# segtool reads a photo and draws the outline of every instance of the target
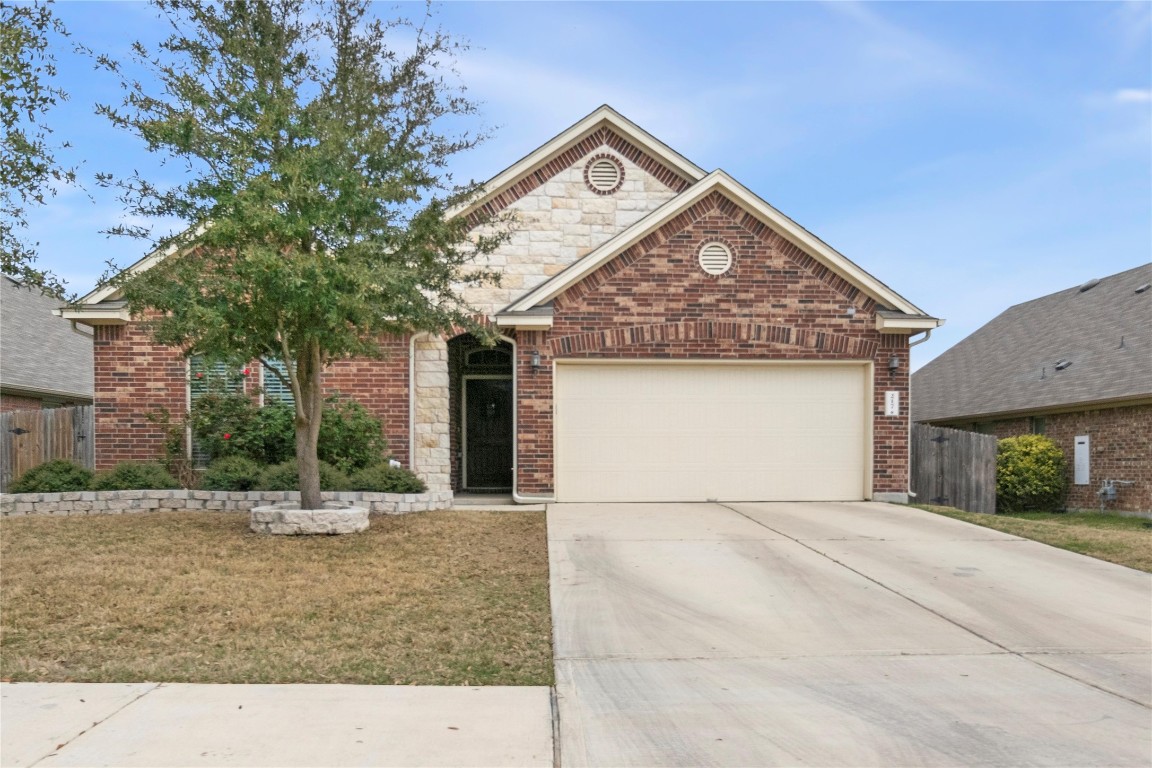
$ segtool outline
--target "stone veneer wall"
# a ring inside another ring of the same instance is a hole
[[[254,507],[285,501],[299,501],[299,491],[260,491],[242,492],[187,490],[133,490],[125,491],[7,494],[0,496],[0,516],[52,515],[71,516],[201,510],[230,512],[250,510]],[[322,492],[323,501],[338,501],[369,509],[370,514],[402,514],[452,508],[453,494],[449,491],[432,491],[422,494],[392,494],[365,492]]]
[[[514,215],[516,224],[510,240],[488,258],[485,265],[502,273],[500,285],[466,287],[461,293],[469,304],[487,315],[492,315],[561,271],[584,255],[663,205],[679,193],[628,157],[635,150],[610,133],[598,147],[590,142],[582,154],[573,151],[568,166],[509,204],[503,210]],[[593,158],[610,155],[624,167],[624,179],[619,189],[610,195],[602,195],[592,191],[584,182],[584,168]],[[644,156],[637,159],[649,166],[652,162]],[[668,180],[680,187],[683,180]]]
[[[451,452],[449,428],[449,382],[447,342],[442,338],[424,334],[416,337],[413,343],[414,391],[414,407],[412,431],[413,441],[413,470],[432,491],[451,491]]]

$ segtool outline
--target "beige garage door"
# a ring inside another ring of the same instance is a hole
[[[866,498],[870,425],[867,403],[868,368],[861,364],[756,364],[560,363],[556,367],[555,420],[556,494],[558,501],[855,500]]]

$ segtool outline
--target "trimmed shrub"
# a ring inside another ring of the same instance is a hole
[[[1024,435],[998,440],[997,467],[997,511],[1007,513],[1029,511],[1056,511],[1062,507],[1066,491],[1065,458],[1062,451],[1051,439],[1041,435]]]
[[[422,493],[426,491],[426,486],[420,478],[410,471],[401,467],[393,467],[387,464],[376,464],[359,470],[350,476],[349,489],[355,491],[379,492],[384,493]]]
[[[192,407],[189,422],[198,443],[213,460],[231,456],[243,456],[264,465],[276,465],[295,458],[295,414],[293,406],[277,401],[258,407],[248,395],[211,393],[198,398]],[[332,395],[325,402],[317,447],[318,458],[347,473],[380,462],[387,449],[387,442],[382,433],[382,423],[357,402]]]
[[[203,474],[200,481],[200,487],[205,490],[228,491],[247,491],[257,489],[264,468],[253,460],[242,456],[230,456],[214,461]]]
[[[382,460],[387,449],[387,442],[382,433],[382,422],[371,415],[360,403],[350,399],[340,400],[337,394],[326,399],[318,440],[318,455],[320,459],[347,473],[378,463]]]
[[[68,460],[56,459],[31,468],[10,484],[8,491],[12,493],[49,493],[83,491],[88,490],[94,474],[89,470]]]
[[[297,461],[293,459],[265,468],[260,477],[257,490],[280,491],[299,491],[299,485]],[[323,461],[319,461],[321,490],[329,491],[348,490],[348,479],[346,475]]]
[[[159,463],[144,463],[122,462],[109,471],[98,473],[92,481],[90,489],[100,491],[129,490],[148,490],[179,489],[182,485]]]

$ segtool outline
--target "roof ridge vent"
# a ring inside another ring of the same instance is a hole
[[[1080,293],[1086,292],[1097,285],[1101,282],[1099,278],[1093,278],[1080,285],[1078,289]]]
[[[1067,359],[1060,359],[1054,366],[1054,370],[1059,371],[1065,370],[1072,365],[1072,361]]]
[[[1143,293],[1152,287],[1152,283],[1144,283],[1135,289],[1133,293],[1139,294]]]

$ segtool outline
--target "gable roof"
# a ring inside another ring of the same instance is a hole
[[[927,314],[785,215],[757,196],[722,170],[716,170],[664,205],[591,252],[560,273],[511,304],[500,314],[510,318],[542,306],[573,286],[618,255],[714,192],[724,195],[884,307],[896,310],[901,314],[934,321],[929,326],[934,328],[942,323]],[[893,318],[888,328],[898,327]]]
[[[1152,264],[1146,264],[1102,279],[1013,306],[913,374],[911,381],[912,417],[913,421],[939,421],[1024,413],[1146,398],[1152,401],[1152,288],[1138,289],[1152,283]],[[1058,371],[1055,367],[1064,360],[1071,364]]]
[[[482,196],[468,205],[451,210],[449,216],[464,215],[479,208],[489,201],[500,196],[523,179],[546,165],[556,157],[599,130],[606,128],[652,157],[689,183],[697,181],[706,175],[705,171],[609,106],[605,104],[484,183]]]
[[[7,391],[91,401],[93,396],[93,345],[92,334],[73,328],[70,322],[54,316],[53,311],[62,304],[61,300],[41,294],[40,290],[26,288],[4,275],[0,280],[0,325],[3,331],[0,347],[0,387]]]

